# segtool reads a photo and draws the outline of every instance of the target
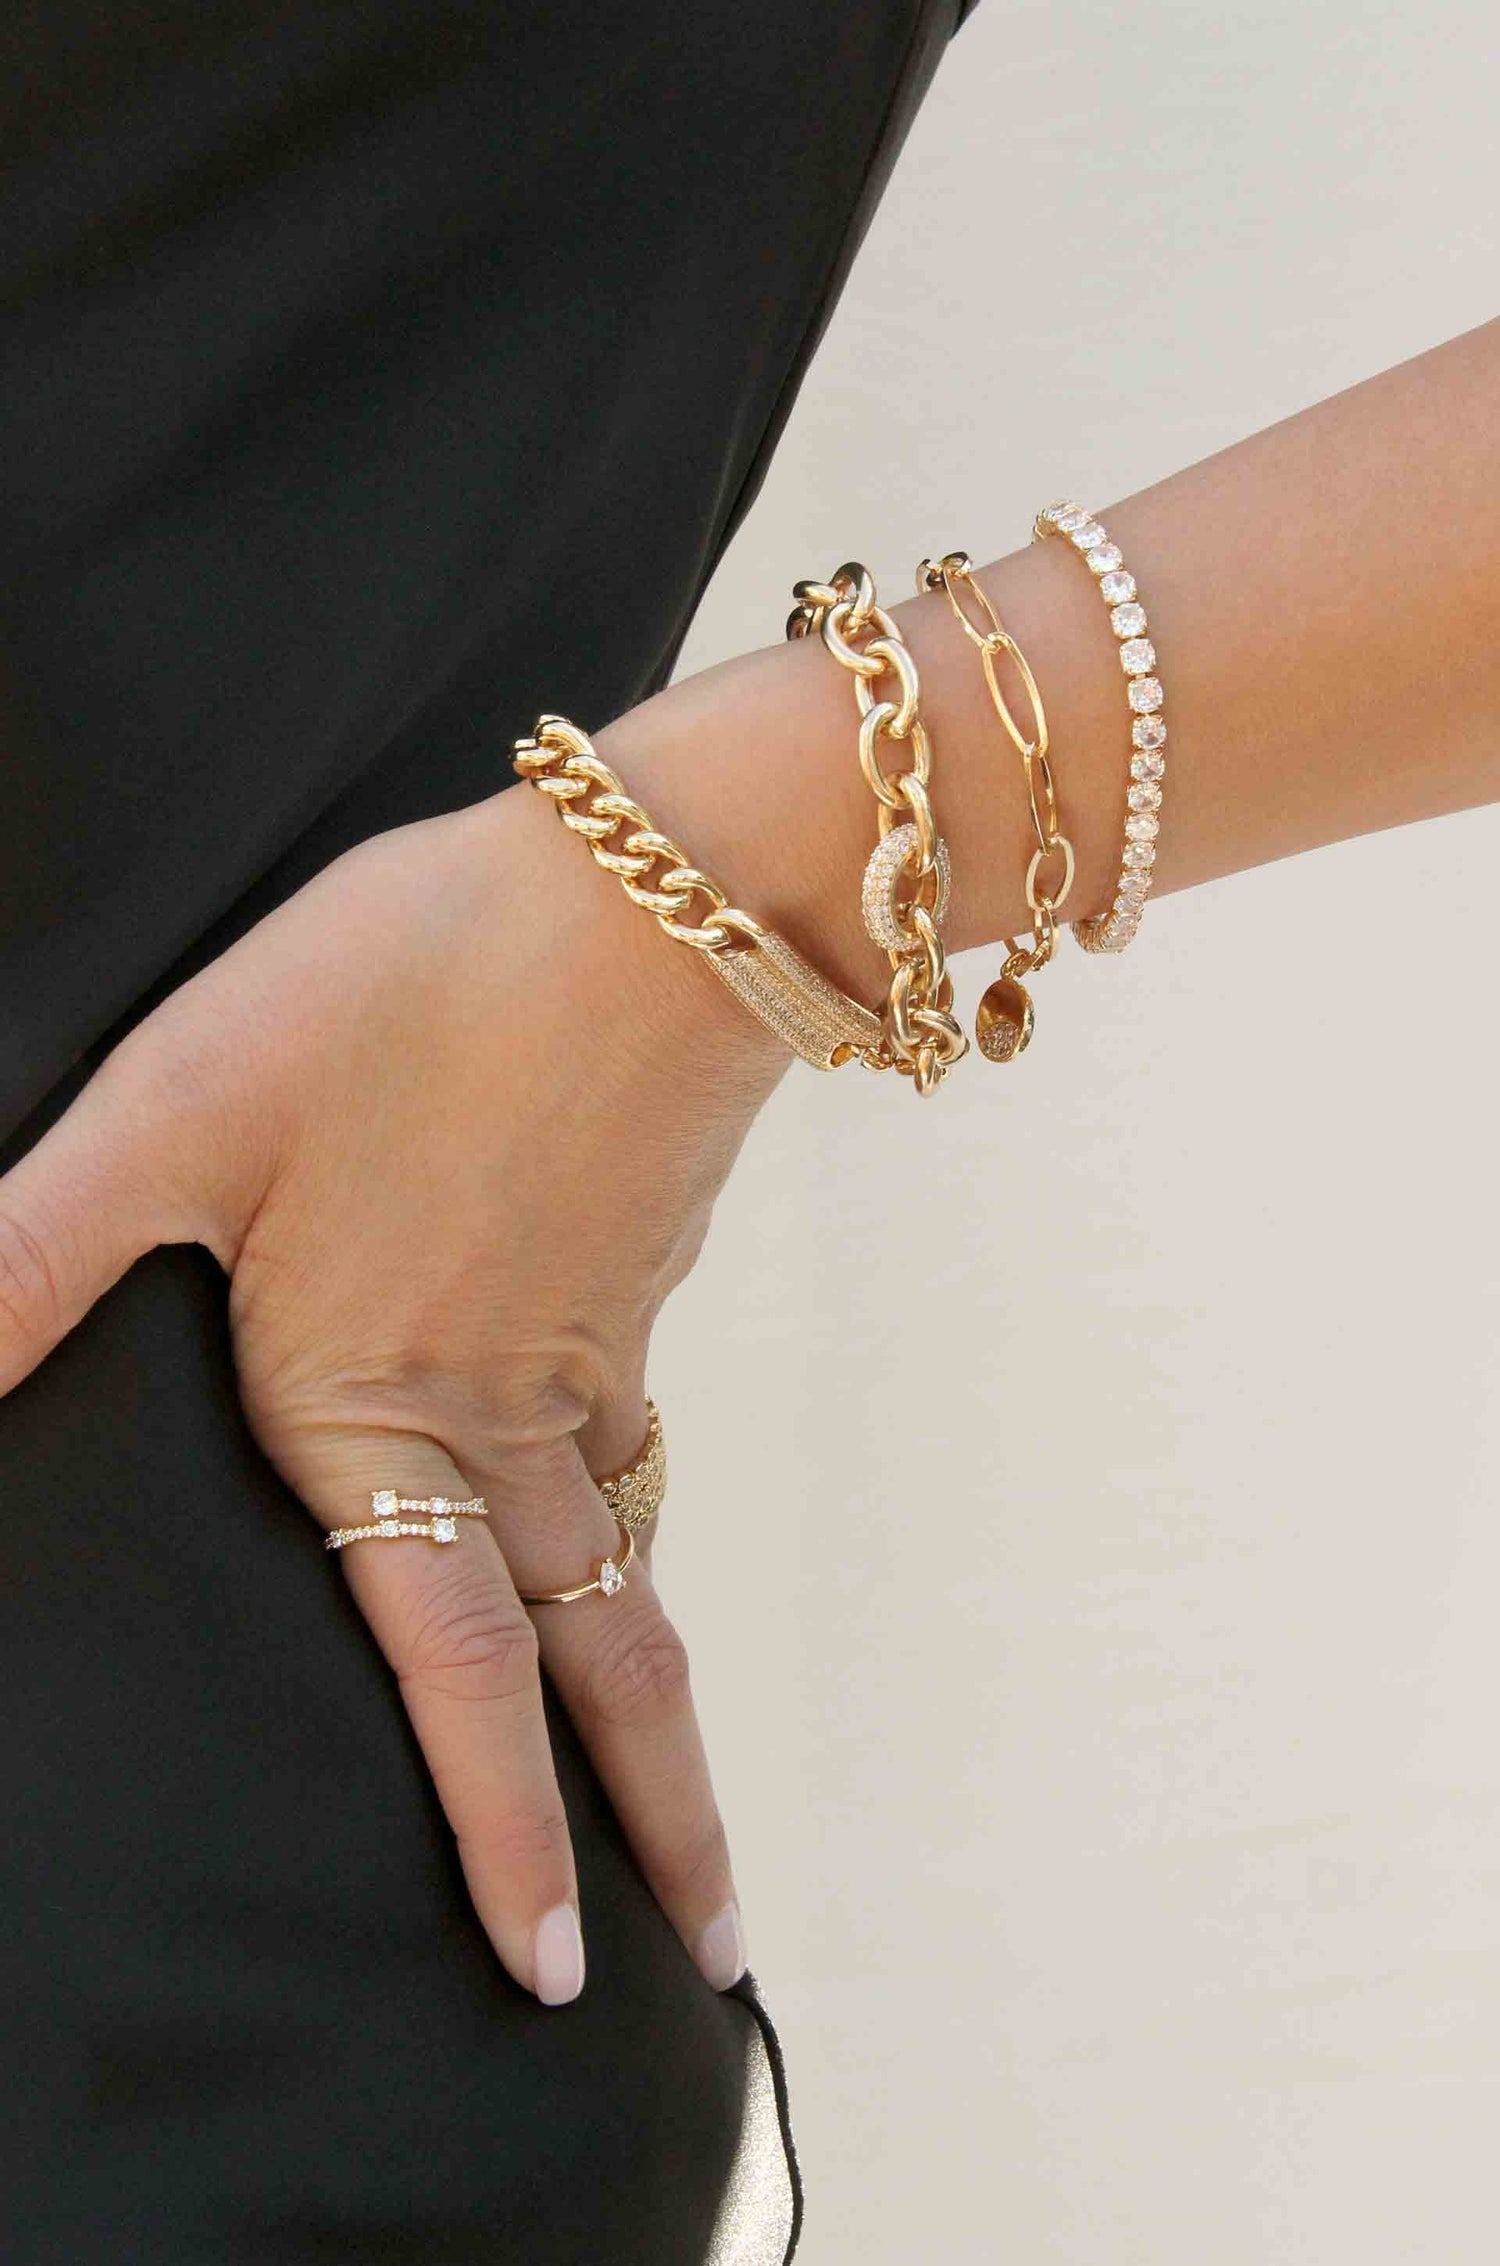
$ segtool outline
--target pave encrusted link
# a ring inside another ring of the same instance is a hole
[[[1060,537],[1080,553],[1097,580],[1117,640],[1120,663],[1127,678],[1127,699],[1131,717],[1131,753],[1121,865],[1112,904],[1106,914],[1072,921],[1073,934],[1086,951],[1116,953],[1125,949],[1137,932],[1151,884],[1163,797],[1166,727],[1161,714],[1165,695],[1156,671],[1157,654],[1136,582],[1104,527],[1081,505],[1063,501],[1039,513],[1033,529],[1033,540]]]

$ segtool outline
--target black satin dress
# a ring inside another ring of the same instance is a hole
[[[664,681],[704,582],[754,491],[864,225],[959,11],[956,0],[743,0],[737,5],[236,0],[52,0],[0,28],[0,1124],[6,1165],[48,1124],[127,1024],[351,842],[502,785],[506,744],[545,707],[602,724]],[[591,1947],[588,1990],[572,2009],[543,2011],[505,1977],[480,1931],[395,1688],[311,1522],[260,1456],[239,1416],[221,1277],[205,1254],[179,1249],[144,1260],[0,1411],[0,1658],[2,1674],[0,2253],[11,2266],[744,2266],[780,2259],[790,2231],[735,2236],[724,2203],[765,2032],[751,1987],[720,1998],[704,1985],[644,1886],[565,1720],[553,1723]],[[608,597],[578,644],[569,578],[581,559]]]

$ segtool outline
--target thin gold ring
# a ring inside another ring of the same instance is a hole
[[[594,1579],[573,1587],[542,1593],[518,1593],[523,1604],[532,1605],[570,1603],[599,1592],[607,1598],[615,1596],[624,1588],[626,1574],[634,1559],[636,1544],[634,1533],[617,1518],[616,1527],[625,1547],[618,1557],[605,1557]]]

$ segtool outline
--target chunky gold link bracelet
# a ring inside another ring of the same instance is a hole
[[[1016,1060],[1033,1036],[1034,1005],[1022,978],[1044,968],[1054,956],[1057,938],[1057,917],[1074,884],[1075,856],[1070,840],[1061,831],[1045,713],[1035,678],[1020,648],[1005,629],[990,598],[975,579],[970,555],[954,551],[939,561],[920,560],[916,578],[918,593],[941,589],[969,640],[978,648],[989,696],[1004,729],[1021,758],[1036,845],[1028,863],[1025,888],[1034,933],[1029,947],[1006,937],[1007,955],[999,978],[984,993],[976,1015],[976,1043],[985,1058],[996,1063]],[[1018,724],[998,682],[997,661],[1002,652],[1012,659],[1024,688],[1031,714],[1029,733]],[[1044,869],[1053,858],[1062,860],[1056,888],[1049,892],[1043,885]]]
[[[1163,688],[1155,673],[1157,658],[1135,581],[1106,530],[1084,507],[1066,502],[1046,508],[1034,522],[1033,539],[1062,538],[1077,551],[1095,577],[1117,639],[1120,662],[1126,676],[1132,742],[1121,867],[1112,906],[1105,915],[1073,921],[1073,934],[1087,952],[1123,952],[1136,934],[1151,885],[1163,794],[1166,728],[1162,715]]]
[[[858,759],[877,801],[880,839],[867,865],[861,897],[866,931],[886,952],[893,971],[883,1020],[885,1047],[875,1067],[893,1067],[912,1078],[917,1094],[928,1096],[967,1050],[968,1041],[952,1013],[953,988],[939,929],[950,891],[948,848],[936,833],[929,794],[932,743],[920,715],[920,687],[916,663],[891,616],[877,604],[874,580],[862,565],[849,561],[826,584],[798,581],[785,634],[794,640],[818,633],[831,656],[851,675],[860,717]],[[881,741],[909,750],[910,764],[893,778],[882,768]],[[894,699],[876,688],[886,675],[893,679]]]
[[[666,936],[693,949],[743,1005],[805,1062],[826,1071],[856,1058],[879,1065],[885,1042],[880,1018],[833,986],[783,938],[732,904],[714,879],[691,864],[682,846],[660,832],[578,727],[559,716],[541,717],[533,736],[514,743],[513,760],[518,773],[551,800],[565,827],[583,838],[596,862],[618,880],[632,902],[653,914]],[[706,901],[707,917],[691,919],[695,897]]]

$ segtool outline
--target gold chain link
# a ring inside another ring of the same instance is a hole
[[[597,755],[586,735],[565,718],[548,715],[540,719],[533,737],[516,742],[512,759],[518,772],[552,801],[564,825],[583,838],[598,865],[616,877],[632,902],[654,915],[663,931],[673,940],[713,955],[731,953],[763,940],[767,932],[751,915],[730,905],[725,893],[711,877],[693,866],[681,846],[655,828],[648,813],[626,791],[620,777]],[[711,917],[695,923],[686,917],[696,896],[707,900]]]
[[[1035,844],[1025,875],[1025,895],[1033,919],[1030,945],[1008,936],[1001,974],[980,1002],[975,1031],[980,1050],[990,1061],[1013,1061],[1024,1051],[1032,1035],[1034,1010],[1022,979],[1049,964],[1056,950],[1059,910],[1071,891],[1075,876],[1075,855],[1069,838],[1061,831],[1045,713],[1036,680],[1020,648],[1006,630],[990,598],[976,580],[970,555],[958,550],[937,561],[925,558],[918,563],[916,582],[919,593],[943,591],[966,636],[977,647],[990,699],[1002,726],[1021,759]],[[999,681],[998,662],[1007,655],[1023,685],[1030,712],[1030,729],[1019,724]],[[1043,875],[1050,859],[1062,860],[1056,888],[1043,887]]]
[[[911,828],[911,843],[897,872],[910,888],[905,898],[893,886],[882,891],[884,917],[898,938],[898,949],[886,944],[892,975],[885,1012],[883,1046],[872,1067],[898,1069],[923,1096],[934,1092],[950,1068],[967,1053],[968,1040],[953,1014],[953,986],[938,925],[947,885],[947,852],[934,827],[929,796],[931,741],[919,714],[920,686],[917,665],[893,618],[878,605],[873,577],[859,562],[847,562],[827,583],[797,582],[785,634],[794,641],[818,633],[827,651],[852,678],[859,715],[860,767],[878,802],[881,845],[897,826]],[[893,775],[882,760],[881,743],[889,743],[905,766]],[[870,916],[868,878],[866,922],[877,942],[883,940]],[[886,871],[878,845],[869,873]]]

